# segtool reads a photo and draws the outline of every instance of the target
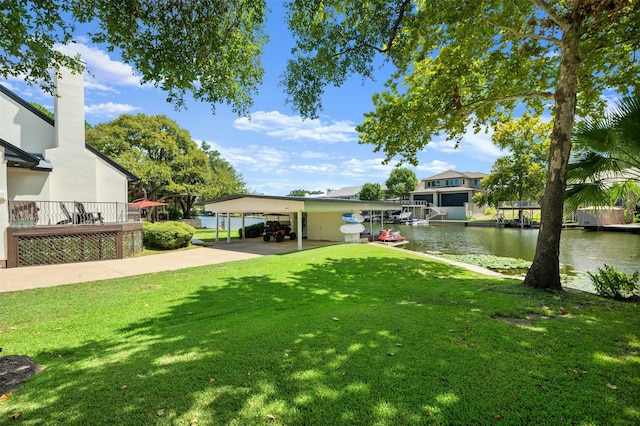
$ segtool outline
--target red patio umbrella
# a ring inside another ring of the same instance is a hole
[[[161,206],[167,206],[168,204],[166,203],[148,200],[140,200],[140,201],[129,203],[130,204],[128,205],[135,206],[142,208],[154,207]]]

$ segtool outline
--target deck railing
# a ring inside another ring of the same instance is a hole
[[[531,201],[499,201],[498,205],[498,209],[536,209],[540,209],[540,204],[536,201]]]
[[[140,222],[140,207],[132,206],[127,203],[109,202],[63,201],[36,201],[20,200],[18,201],[9,201],[8,205],[9,211],[9,226],[13,228],[28,228],[40,226],[64,225],[69,226],[111,224],[119,223]]]

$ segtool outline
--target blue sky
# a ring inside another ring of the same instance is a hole
[[[69,47],[82,55],[92,75],[85,74],[85,120],[94,125],[109,121],[124,113],[165,114],[190,133],[192,139],[198,143],[205,141],[222,154],[242,176],[249,190],[269,195],[285,195],[296,189],[319,191],[369,183],[384,183],[395,164],[382,165],[383,154],[373,152],[373,145],[359,145],[355,127],[372,108],[371,95],[380,90],[391,70],[389,64],[381,68],[376,82],[364,81],[356,75],[340,88],[327,88],[323,101],[324,109],[317,120],[303,120],[285,101],[285,95],[278,83],[290,54],[292,42],[284,21],[284,11],[274,2],[269,2],[272,9],[267,22],[267,33],[270,39],[264,49],[265,76],[251,111],[251,119],[239,117],[224,105],[216,105],[216,115],[212,114],[210,105],[188,100],[186,109],[178,111],[165,101],[166,93],[149,86],[142,87],[132,68],[123,62],[117,54],[92,44],[79,32],[76,37],[76,44]],[[470,129],[457,150],[443,138],[436,138],[420,153],[418,167],[411,167],[419,178],[425,178],[449,169],[488,173],[495,159],[503,154],[491,142],[489,134],[474,134]],[[29,87],[16,78],[2,83],[28,101],[33,101],[53,110],[53,98],[34,87]]]

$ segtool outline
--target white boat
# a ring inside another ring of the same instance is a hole
[[[414,219],[407,221],[406,224],[411,225],[429,225],[429,220],[427,219],[420,219],[414,218]]]

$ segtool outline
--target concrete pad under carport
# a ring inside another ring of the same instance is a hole
[[[291,253],[298,250],[298,240],[291,240],[288,238],[281,242],[274,241],[273,239],[266,243],[262,238],[248,238],[244,239],[232,239],[231,242],[224,241],[210,242],[204,244],[203,248],[208,248],[235,252],[251,254],[262,256],[267,255]],[[312,240],[304,239],[304,249],[306,250],[330,245],[341,244],[337,242]]]
[[[350,200],[315,197],[293,197],[239,194],[197,203],[204,206],[205,211],[215,213],[217,217],[226,216],[228,224],[230,214],[242,214],[244,227],[244,216],[248,213],[275,214],[289,214],[296,227],[292,229],[299,236],[303,236],[303,214],[306,214],[306,225],[308,240],[344,242],[344,235],[339,232],[339,226],[343,223],[340,218],[341,214],[347,212],[380,212],[401,210],[402,204],[393,202]],[[303,250],[303,238],[297,238],[297,250]],[[227,233],[227,243],[231,243],[230,233]]]

